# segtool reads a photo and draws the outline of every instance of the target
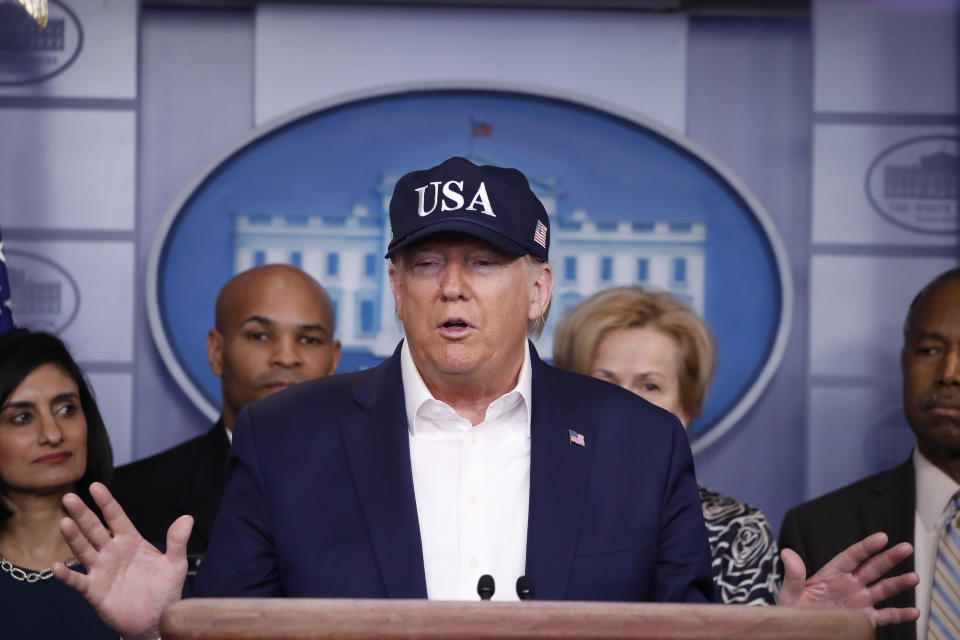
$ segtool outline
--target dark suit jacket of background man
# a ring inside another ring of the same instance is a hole
[[[906,463],[862,480],[791,509],[785,516],[779,538],[780,546],[794,549],[807,564],[807,576],[811,575],[848,546],[875,532],[882,531],[888,534],[891,546],[904,541],[913,543],[915,516],[915,480],[912,459],[908,459]],[[916,640],[915,622],[878,628],[876,635],[877,640]],[[915,590],[910,589],[877,605],[877,607],[915,607]],[[890,576],[915,570],[912,556],[891,571]]]
[[[394,355],[373,369],[304,382],[246,407],[239,415],[228,465],[227,486],[208,551],[198,573],[194,596],[244,596],[422,598],[427,596],[419,525],[415,499],[398,347]],[[532,385],[530,498],[525,572],[534,582],[538,600],[705,601],[713,596],[710,557],[689,444],[677,418],[612,384],[555,369],[541,362],[531,344]],[[513,591],[515,577],[496,577],[499,590]],[[571,444],[569,430],[585,435],[585,447]]]
[[[194,517],[195,523],[188,545],[188,553],[192,555],[204,554],[209,541],[212,527],[223,492],[226,462],[231,447],[221,419],[206,433],[153,456],[118,468],[115,472],[113,482],[113,493],[136,527],[147,540],[159,546],[165,545],[167,529],[177,517],[188,513]]]

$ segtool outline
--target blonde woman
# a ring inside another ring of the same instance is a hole
[[[603,291],[586,300],[559,324],[554,335],[554,366],[603,379],[620,386],[675,414],[686,429],[700,412],[715,368],[715,343],[709,328],[688,306],[664,293],[647,291],[639,287],[622,287]],[[699,492],[711,548],[713,575],[719,596],[726,603],[755,604],[776,604],[778,586],[782,572],[776,541],[766,517],[759,509],[700,486]]]

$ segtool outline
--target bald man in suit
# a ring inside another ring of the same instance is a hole
[[[255,267],[230,278],[220,291],[215,304],[215,327],[209,331],[206,344],[210,368],[221,380],[222,416],[207,432],[153,456],[118,468],[114,474],[113,493],[143,537],[162,547],[169,525],[179,517],[189,513],[195,523],[188,545],[192,573],[205,552],[224,489],[226,463],[238,414],[244,406],[303,381],[333,374],[338,366],[341,344],[334,337],[333,307],[324,288],[306,273],[294,267],[280,264]]]

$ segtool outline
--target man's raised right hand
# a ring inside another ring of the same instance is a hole
[[[186,546],[193,524],[192,516],[181,516],[170,527],[167,534],[166,553],[161,553],[141,536],[104,484],[92,483],[90,492],[104,516],[106,527],[75,493],[64,496],[63,503],[68,515],[60,521],[60,531],[75,556],[86,568],[87,574],[72,570],[58,562],[53,567],[53,574],[88,600],[105,623],[127,640],[154,640],[159,637],[159,621],[163,610],[180,599],[187,568]]]

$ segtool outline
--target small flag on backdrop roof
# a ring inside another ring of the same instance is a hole
[[[471,133],[472,137],[488,137],[492,136],[493,130],[493,125],[488,122],[484,122],[473,120],[471,117]]]
[[[2,235],[0,235],[0,333],[8,330],[14,328],[10,297],[10,290],[5,257],[3,253],[3,246]]]

